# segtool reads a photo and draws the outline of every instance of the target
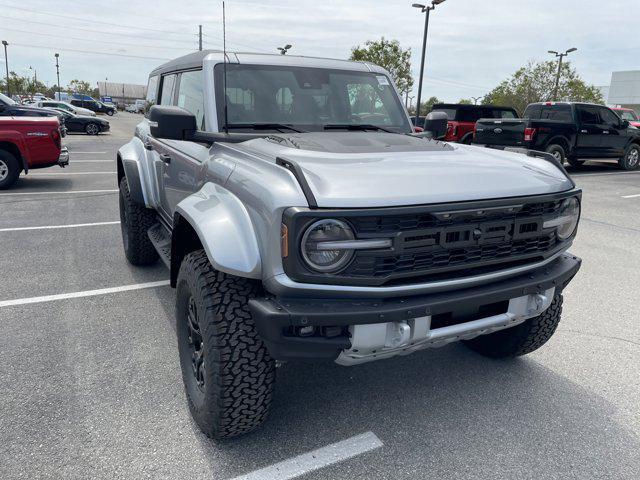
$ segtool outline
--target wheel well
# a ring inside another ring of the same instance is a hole
[[[117,178],[118,184],[119,186],[122,179],[125,175],[124,169],[121,157],[118,153],[117,158]]]
[[[183,259],[188,253],[204,248],[197,233],[188,221],[179,214],[175,213],[172,235],[171,246],[170,281],[172,287],[176,286],[179,269]]]
[[[545,147],[545,151],[550,145],[556,144],[561,146],[565,151],[565,155],[568,156],[570,155],[570,150],[569,143],[566,138],[562,137],[554,137],[548,141]]]
[[[9,142],[0,142],[0,150],[4,150],[13,155],[20,163],[20,164],[22,168],[22,157],[20,151],[17,146],[13,143]]]

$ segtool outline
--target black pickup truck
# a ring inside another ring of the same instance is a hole
[[[476,124],[474,143],[492,146],[508,146],[519,147],[551,153],[561,162],[567,160],[574,168],[583,165],[586,159],[616,159],[621,169],[630,170],[638,169],[640,165],[640,130],[630,125],[628,121],[622,120],[609,108],[599,105],[581,103],[547,102],[530,104],[526,109],[522,119],[480,119]]]

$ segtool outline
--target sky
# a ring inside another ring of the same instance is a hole
[[[563,51],[571,47],[579,48],[569,58],[584,80],[595,85],[609,85],[612,71],[640,69],[640,48],[637,43],[640,0],[447,0],[430,14],[423,98],[435,96],[444,101],[482,96],[528,61],[540,61],[553,58],[547,50]],[[39,80],[55,85],[55,52],[60,52],[60,73],[63,86],[75,78],[89,81],[93,85],[106,79],[113,82],[146,83],[149,72],[159,64],[197,49],[197,26],[202,23],[204,48],[222,49],[222,2],[218,0],[103,0],[97,3],[78,0],[0,0],[0,40],[9,41],[9,68],[22,75],[37,73]],[[417,90],[425,15],[411,6],[412,0],[317,0],[226,0],[228,50],[276,53],[277,47],[292,43],[291,54],[348,59],[352,47],[383,37],[398,40],[403,48],[412,48],[412,66]],[[0,51],[0,60],[4,65],[4,52]]]

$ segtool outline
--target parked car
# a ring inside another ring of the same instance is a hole
[[[38,101],[37,106],[44,108],[51,108],[56,109],[63,110],[67,111],[76,115],[89,116],[95,117],[96,113],[90,110],[81,107],[75,106],[68,102],[55,100]]]
[[[55,117],[18,117],[0,117],[0,189],[6,189],[15,183],[21,172],[27,173],[32,169],[44,168],[57,165],[63,167],[69,163],[69,155],[66,147],[61,144],[61,135],[59,123]]]
[[[101,118],[85,116],[75,115],[65,110],[59,109],[53,109],[56,110],[64,116],[65,125],[68,132],[81,132],[90,135],[97,135],[106,132],[110,130],[110,125],[108,121]]]
[[[476,121],[482,118],[509,119],[514,118],[518,118],[518,114],[516,110],[510,107],[506,107],[490,105],[447,104],[435,104],[430,111],[437,112],[443,112],[447,115],[448,121],[447,133],[445,137],[446,141],[471,144],[473,140],[473,133]]]
[[[70,101],[71,104],[77,107],[81,107],[92,111],[98,113],[105,113],[110,116],[111,116],[117,112],[116,108],[107,106],[101,102],[97,101],[93,99],[88,100],[86,99],[80,99],[72,98]]]
[[[623,120],[627,120],[633,126],[640,129],[640,120],[636,113],[633,109],[617,107],[611,109]]]
[[[126,106],[125,110],[131,113],[144,113],[146,108],[146,100],[142,99],[137,99],[134,103]]]
[[[526,108],[523,119],[483,119],[477,122],[475,142],[489,145],[518,146],[550,153],[560,162],[568,161],[573,167],[579,167],[588,159],[617,159],[620,168],[627,170],[634,170],[640,167],[640,130],[630,126],[629,121],[620,119],[610,108],[600,105],[581,103],[547,102],[531,104]]]
[[[550,155],[531,151],[532,156],[431,140],[445,135],[447,118],[440,112],[429,113],[425,134],[413,134],[411,122],[387,71],[371,63],[292,56],[234,53],[235,62],[224,65],[222,52],[202,50],[167,63],[150,73],[148,92],[152,107],[132,138],[116,155],[123,248],[127,259],[134,265],[149,265],[162,258],[170,270],[170,284],[176,288],[176,326],[180,362],[188,404],[195,421],[206,435],[217,438],[237,436],[258,427],[268,413],[274,387],[276,360],[323,360],[351,366],[462,340],[470,349],[493,358],[527,354],[550,339],[560,320],[563,289],[578,271],[581,260],[567,252],[576,234],[582,193]]]
[[[5,95],[0,93],[0,116],[12,116],[49,117],[53,116],[57,118],[61,128],[61,133],[63,137],[66,135],[66,128],[64,124],[64,116],[59,112],[44,108],[28,105],[21,105]]]

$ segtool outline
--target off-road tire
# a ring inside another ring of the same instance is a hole
[[[567,160],[568,164],[575,168],[579,168],[583,166],[585,164],[585,160],[581,160],[574,157],[568,157]]]
[[[463,343],[471,349],[482,355],[493,358],[504,358],[525,355],[539,348],[547,342],[555,332],[561,317],[563,297],[559,294],[555,296],[551,305],[540,315],[527,320],[519,325],[489,334],[479,336],[470,340],[464,340]]]
[[[0,149],[0,167],[2,170],[0,173],[0,189],[7,189],[15,183],[19,176],[21,171],[21,167],[19,161],[15,157],[15,156],[8,152]]]
[[[259,294],[261,287],[256,281],[226,274],[215,270],[211,265],[203,249],[186,255],[180,267],[177,282],[176,324],[182,374],[189,408],[195,421],[204,434],[212,438],[229,438],[249,432],[259,426],[267,416],[272,399],[272,394],[275,381],[275,362],[270,356],[256,329],[247,301]],[[193,349],[192,330],[189,326],[189,307],[192,299],[199,327],[193,337],[199,337],[199,349]],[[203,353],[202,369],[199,385],[193,360],[195,350]]]
[[[156,214],[154,210],[149,209],[133,201],[131,197],[126,177],[123,177],[120,182],[119,202],[122,238],[126,258],[131,264],[140,266],[152,264],[158,260],[159,256],[147,234],[148,229],[157,222]]]
[[[624,156],[619,159],[619,167],[624,170],[637,170],[640,166],[640,146],[636,144],[631,144],[625,151]]]
[[[561,145],[555,144],[551,144],[544,150],[548,153],[549,153],[555,157],[560,163],[561,164],[563,164],[566,158],[566,154],[565,150]]]

